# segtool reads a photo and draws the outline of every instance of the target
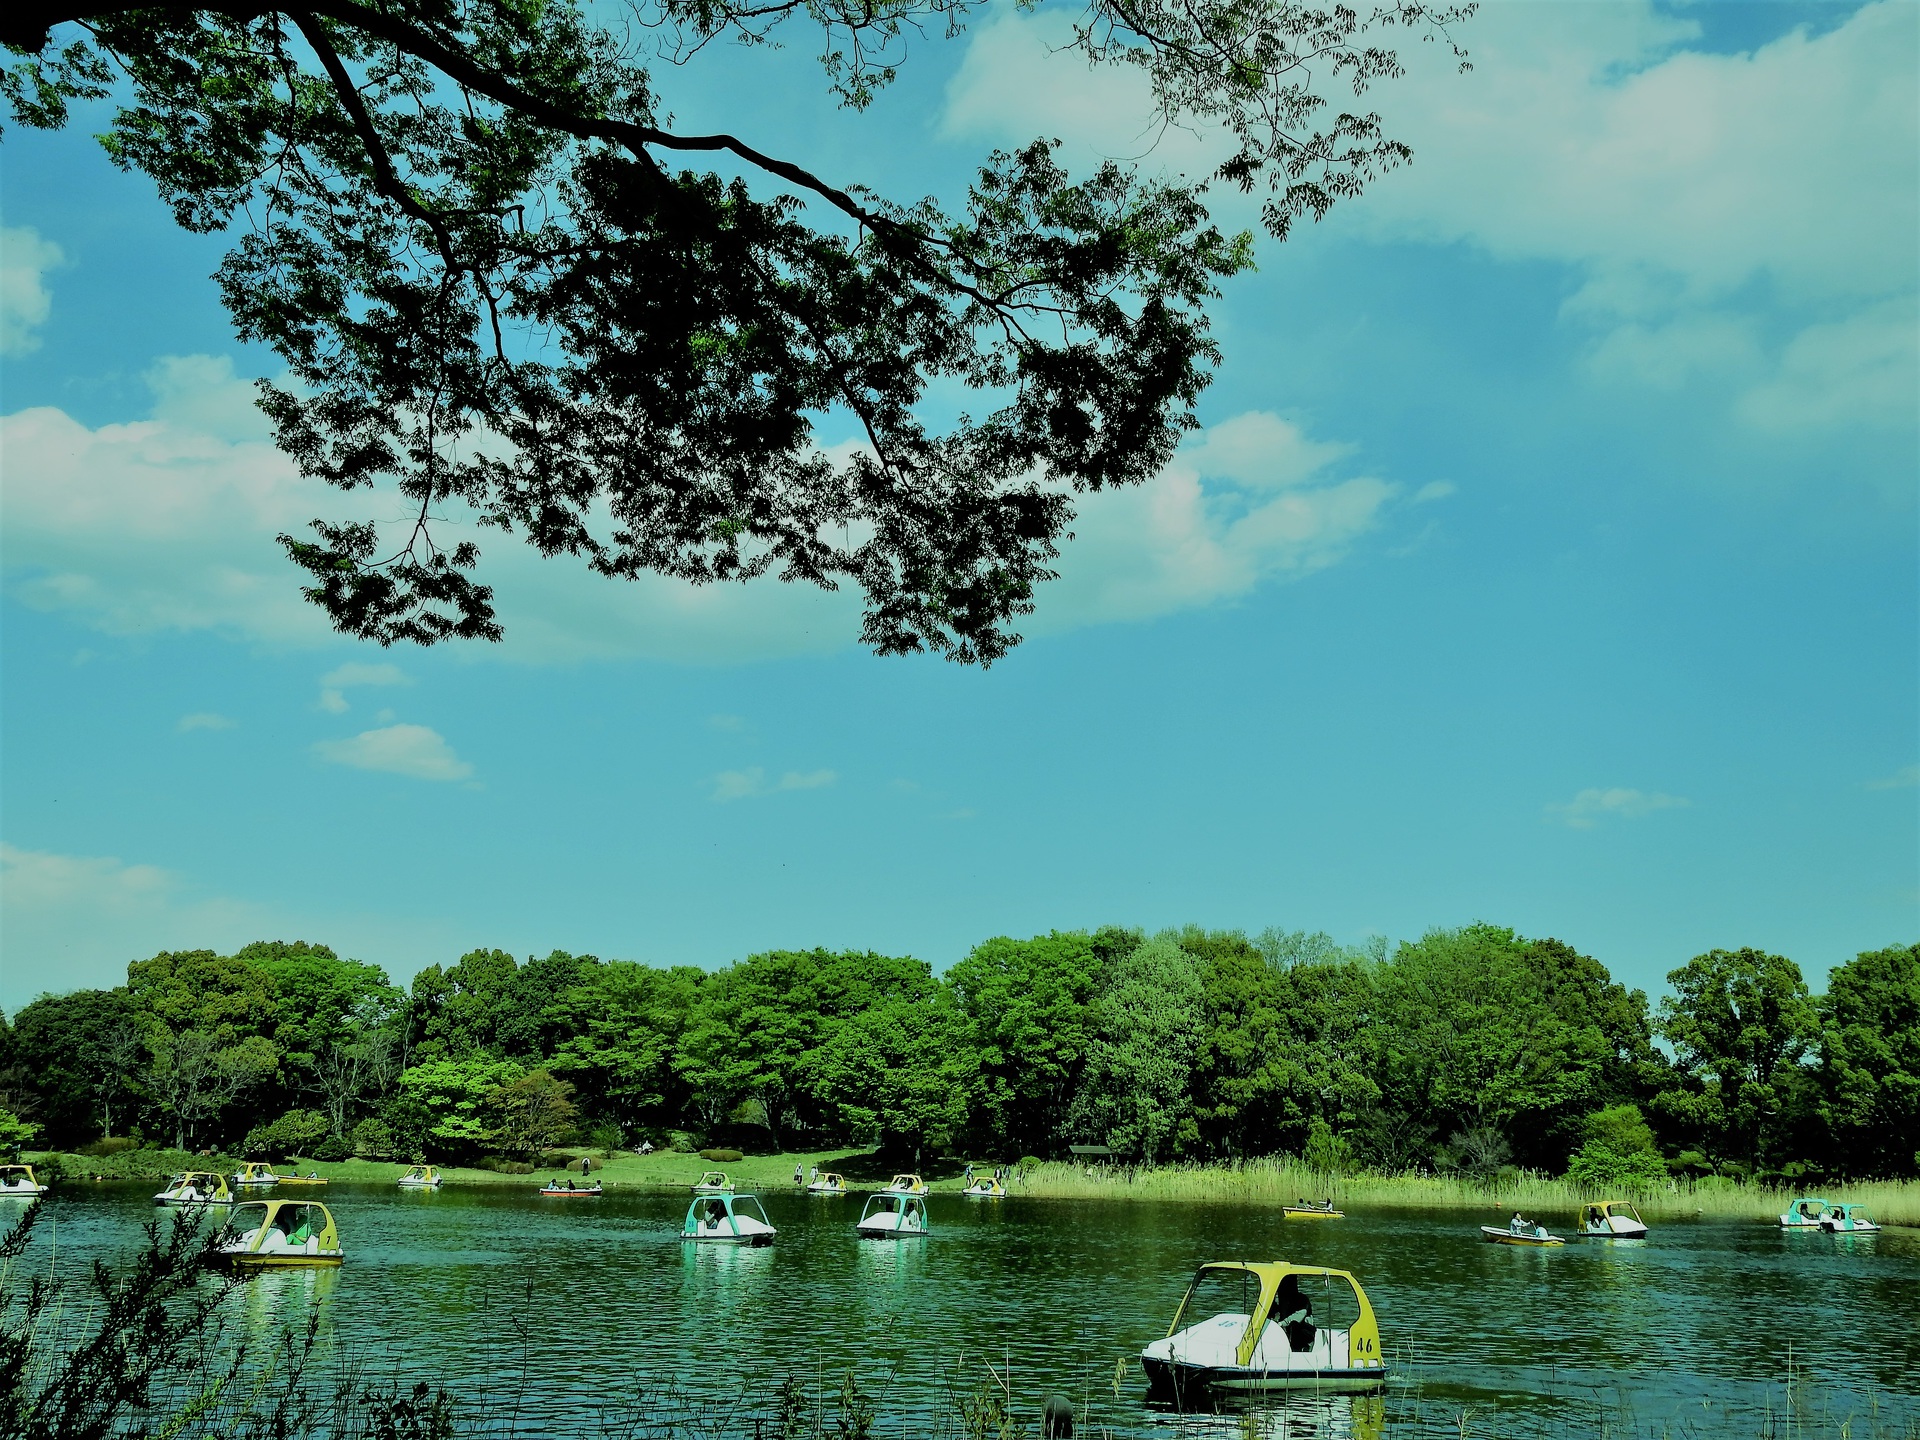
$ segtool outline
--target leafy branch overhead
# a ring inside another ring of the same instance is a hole
[[[282,356],[293,383],[261,388],[280,445],[307,473],[348,491],[392,483],[407,502],[403,523],[325,522],[281,541],[338,629],[385,643],[501,635],[475,541],[444,535],[477,521],[616,578],[650,572],[695,582],[778,576],[865,595],[864,642],[883,654],[928,649],[986,664],[1010,647],[1073,519],[1073,494],[1144,481],[1166,462],[1218,357],[1204,310],[1221,280],[1251,264],[1251,236],[1223,234],[1208,218],[1205,181],[1147,177],[1112,162],[1075,179],[1047,140],[987,156],[957,211],[835,182],[730,134],[679,134],[661,114],[641,54],[572,0],[245,0],[175,5],[96,0],[15,0],[0,25],[14,58],[0,78],[16,124],[58,129],[78,101],[117,104],[102,141],[114,163],[150,176],[184,228],[236,236],[217,277],[237,331]],[[1264,224],[1278,238],[1409,156],[1372,115],[1336,103],[1401,70],[1375,37],[1402,29],[1439,42],[1473,8],[1400,0],[1369,15],[1262,0],[1089,0],[1072,38],[1088,62],[1143,70],[1164,124],[1223,130],[1235,147],[1213,178],[1265,192]],[[680,63],[718,39],[763,44],[791,23],[818,27],[832,91],[857,110],[895,75],[909,32],[962,29],[983,0],[639,0],[622,33],[650,38],[649,54]],[[921,411],[932,384],[980,391],[982,411],[936,426]],[[847,417],[866,443],[837,461],[815,439],[824,417]]]

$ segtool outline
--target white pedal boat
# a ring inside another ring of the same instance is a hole
[[[396,1183],[399,1188],[420,1189],[438,1189],[444,1181],[436,1166],[424,1164],[410,1166],[399,1178]]]
[[[1821,1228],[1821,1220],[1831,1207],[1824,1199],[1808,1197],[1794,1200],[1779,1218],[1780,1228],[1791,1231],[1815,1232]]]
[[[1648,1227],[1631,1202],[1620,1200],[1592,1202],[1583,1208],[1580,1219],[1579,1235],[1585,1238],[1632,1240],[1646,1239]]]
[[[183,1172],[172,1177],[161,1191],[153,1197],[155,1204],[174,1206],[209,1204],[227,1205],[232,1203],[232,1195],[225,1176],[212,1172]]]
[[[1146,1346],[1140,1355],[1152,1396],[1180,1403],[1184,1397],[1206,1391],[1257,1392],[1306,1390],[1361,1392],[1382,1388],[1386,1380],[1377,1324],[1365,1292],[1350,1272],[1278,1262],[1232,1262],[1202,1265],[1187,1290],[1165,1337]]]
[[[882,1192],[900,1195],[926,1195],[929,1190],[928,1184],[917,1174],[902,1173],[894,1175]]]
[[[263,1187],[274,1186],[280,1183],[280,1178],[269,1162],[244,1162],[241,1169],[232,1178],[233,1187]]]
[[[855,1226],[861,1238],[896,1239],[924,1237],[930,1230],[924,1197],[916,1194],[904,1194],[886,1190],[870,1195]]]
[[[0,1197],[33,1197],[46,1193],[49,1187],[38,1182],[31,1166],[23,1165],[0,1165]]]
[[[692,1187],[692,1193],[696,1195],[714,1195],[730,1193],[735,1190],[735,1183],[720,1171],[707,1171]]]
[[[757,1198],[753,1195],[725,1193],[697,1196],[689,1207],[681,1235],[684,1241],[755,1246],[771,1244],[777,1233]]]
[[[848,1193],[847,1181],[838,1173],[827,1172],[821,1174],[808,1184],[806,1188],[809,1194],[818,1195],[841,1196]]]
[[[1840,1203],[1829,1207],[1818,1222],[1821,1229],[1829,1233],[1875,1233],[1882,1227],[1873,1220],[1864,1205],[1849,1203]]]
[[[997,1198],[1005,1196],[1006,1192],[1004,1185],[990,1173],[976,1176],[962,1191],[963,1195],[975,1198]]]

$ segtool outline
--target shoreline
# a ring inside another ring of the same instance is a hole
[[[1673,1181],[1650,1190],[1600,1193],[1562,1179],[1522,1176],[1484,1185],[1454,1177],[1361,1175],[1329,1177],[1284,1159],[1251,1161],[1235,1166],[1166,1166],[1150,1170],[1086,1169],[1068,1162],[1046,1162],[1014,1173],[1008,1193],[1017,1198],[1126,1200],[1159,1203],[1227,1202],[1275,1207],[1332,1196],[1338,1204],[1367,1208],[1569,1213],[1595,1198],[1628,1198],[1649,1216],[1773,1220],[1802,1194],[1864,1204],[1882,1225],[1920,1228],[1920,1181],[1872,1181],[1805,1187],[1795,1192],[1712,1177],[1702,1182]],[[608,1189],[687,1194],[704,1169],[723,1169],[745,1192],[792,1192],[794,1166],[845,1173],[852,1194],[879,1189],[894,1172],[864,1152],[830,1151],[751,1156],[735,1162],[712,1162],[680,1152],[594,1156],[592,1179]],[[188,1162],[177,1152],[140,1151],[105,1157],[41,1153],[32,1163],[56,1162],[61,1185],[146,1180],[196,1165],[232,1171],[239,1161],[225,1156]],[[303,1159],[286,1171],[355,1184],[391,1183],[405,1167],[398,1162],[363,1160],[324,1162]],[[446,1185],[459,1188],[530,1188],[569,1172],[550,1166],[521,1175],[473,1167],[441,1166]],[[958,1193],[962,1184],[960,1169],[947,1162],[923,1173],[935,1193]],[[578,1158],[589,1151],[575,1149],[571,1176],[579,1183]]]

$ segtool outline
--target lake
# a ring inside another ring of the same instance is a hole
[[[677,1237],[686,1196],[613,1191],[598,1200],[544,1200],[527,1189],[446,1189],[433,1194],[345,1184],[285,1198],[322,1198],[336,1216],[348,1262],[339,1270],[271,1273],[236,1297],[236,1322],[259,1331],[300,1323],[318,1306],[332,1341],[382,1374],[429,1378],[459,1395],[513,1396],[529,1433],[601,1434],[613,1413],[675,1405],[714,1432],[748,1414],[742,1403],[789,1373],[832,1391],[849,1369],[879,1404],[881,1435],[936,1412],[948,1396],[1003,1382],[1029,1425],[1049,1391],[1069,1394],[1088,1425],[1126,1436],[1378,1433],[1377,1416],[1329,1399],[1233,1421],[1150,1410],[1137,1351],[1164,1331],[1194,1266],[1210,1259],[1284,1259],[1353,1270],[1368,1291],[1394,1371],[1383,1408],[1386,1433],[1411,1436],[1764,1435],[1787,1413],[1851,1436],[1920,1434],[1920,1230],[1833,1238],[1728,1221],[1656,1222],[1649,1242],[1530,1250],[1482,1244],[1476,1228],[1493,1213],[1374,1210],[1327,1222],[1284,1222],[1277,1210],[1193,1204],[931,1197],[932,1235],[915,1242],[860,1241],[852,1231],[862,1198],[763,1197],[780,1238],[765,1250],[687,1245]],[[134,1245],[154,1188],[64,1184],[49,1205],[62,1270]]]

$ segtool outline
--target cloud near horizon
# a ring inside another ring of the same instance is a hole
[[[1547,812],[1572,829],[1593,829],[1600,819],[1638,819],[1658,811],[1690,807],[1692,802],[1686,798],[1622,787],[1582,789],[1568,804],[1547,806]]]
[[[721,772],[713,777],[713,800],[717,803],[726,803],[743,799],[758,798],[777,793],[824,788],[837,782],[837,772],[827,769],[805,772],[787,771],[776,781],[768,783],[763,767],[751,767],[745,770]]]

